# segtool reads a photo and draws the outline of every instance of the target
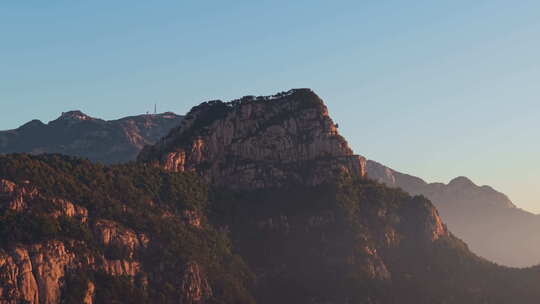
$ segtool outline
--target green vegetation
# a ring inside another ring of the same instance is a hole
[[[178,283],[187,262],[197,262],[205,272],[213,290],[213,303],[249,303],[251,298],[247,289],[252,278],[250,272],[239,257],[234,255],[227,234],[211,227],[206,219],[208,194],[206,186],[193,174],[167,173],[157,168],[135,163],[112,166],[106,166],[79,159],[57,155],[30,156],[22,154],[0,156],[0,177],[21,184],[28,180],[46,199],[39,197],[29,203],[30,211],[17,213],[6,209],[0,209],[0,238],[2,247],[6,248],[17,243],[31,244],[50,239],[66,240],[73,239],[85,242],[77,252],[92,252],[96,250],[110,259],[126,258],[125,249],[112,246],[105,248],[96,241],[89,228],[97,220],[111,220],[136,232],[148,235],[151,241],[147,249],[136,253],[142,261],[144,270],[152,277],[144,296],[135,297],[143,302],[134,303],[162,302],[155,299],[166,299],[165,303],[180,298]],[[89,221],[85,224],[72,218],[50,216],[50,211],[55,209],[49,198],[63,198],[88,209]],[[100,278],[109,283],[96,286],[98,303],[115,303],[98,299],[123,299],[130,290],[127,282],[112,277],[109,282],[102,274]],[[192,210],[201,216],[202,228],[197,228],[187,224],[181,219],[184,210]],[[77,294],[70,296],[71,291],[78,292],[81,288],[69,288],[65,298],[78,298]],[[75,285],[85,283],[79,278],[71,278]],[[169,285],[173,288],[162,288]]]

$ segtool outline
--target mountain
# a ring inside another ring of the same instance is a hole
[[[105,165],[66,156],[14,154],[0,157],[0,303],[188,303],[192,304],[237,303],[304,303],[308,304],[369,303],[539,303],[540,267],[516,269],[499,266],[471,253],[465,243],[453,236],[427,198],[406,193],[366,178],[367,163],[350,149],[345,139],[340,136],[322,100],[309,89],[297,89],[267,97],[247,97],[230,102],[212,101],[193,108],[182,124],[153,146],[145,148],[138,157],[138,161],[120,165]]]
[[[316,185],[330,177],[337,176],[336,171],[349,176],[360,177],[365,174],[365,159],[353,153],[345,139],[338,134],[336,126],[328,115],[328,110],[321,100],[308,89],[297,89],[274,96],[257,98],[250,96],[228,103],[220,101],[210,101],[193,108],[187,115],[180,126],[172,131],[162,140],[154,146],[145,148],[138,159],[159,165],[167,170],[176,172],[195,171],[211,184],[232,188],[251,189],[295,184]]]
[[[31,121],[16,129],[7,131],[0,131],[0,154],[16,153],[21,152],[34,154],[49,153],[58,153],[88,158],[93,161],[99,161],[107,164],[125,162],[135,159],[140,150],[146,145],[153,144],[181,122],[182,117],[170,112],[161,114],[132,116],[116,120],[108,121],[91,117],[79,111],[65,112],[57,119],[45,124],[38,120]]]
[[[230,102],[212,101],[192,109],[182,124],[154,146],[143,149],[138,160],[171,172],[194,172],[210,184],[211,222],[229,231],[235,247],[255,274],[254,294],[259,303],[506,303],[510,302],[529,303],[537,302],[540,296],[534,287],[540,279],[539,267],[520,270],[502,267],[476,256],[447,229],[434,206],[423,196],[411,196],[400,190],[391,189],[365,178],[367,164],[363,158],[354,155],[335,127],[322,100],[309,89],[298,89],[268,97],[246,97]]]
[[[355,155],[337,131],[324,105],[314,103],[315,107],[304,107],[302,103],[291,104],[275,102],[289,94],[309,94],[302,90],[296,90],[271,97],[258,97],[248,96],[229,104],[217,101],[206,102],[194,108],[180,127],[183,117],[170,113],[134,116],[111,121],[106,121],[90,117],[79,111],[65,112],[57,119],[47,124],[34,120],[14,130],[0,132],[0,153],[24,152],[33,154],[46,153],[59,153],[87,158],[108,164],[128,162],[135,159],[140,150],[147,146],[141,157],[160,163],[170,170],[197,170],[207,181],[217,184],[239,187],[262,187],[270,183],[277,185],[290,183],[299,180],[315,184],[327,172],[309,172],[314,169],[326,167],[310,162],[331,162],[332,171],[344,169],[350,174],[363,175],[367,172],[368,176],[391,187],[398,187],[414,195],[424,195],[432,201],[450,230],[467,243],[475,253],[499,264],[517,267],[526,267],[540,262],[540,238],[530,231],[540,230],[540,220],[538,216],[515,207],[508,197],[488,186],[478,186],[464,177],[456,178],[446,185],[441,183],[427,183],[420,178],[398,172],[374,161]],[[222,118],[232,109],[240,105],[244,105],[235,114],[226,116],[217,132],[212,136],[184,131],[207,132],[207,126],[200,124],[190,127],[196,121],[205,121],[213,117]],[[287,113],[292,113],[294,117],[269,129],[260,122],[287,118]],[[192,140],[182,140],[184,146],[174,146],[179,133]],[[205,152],[208,146],[229,150]],[[321,132],[309,135],[312,141],[308,143],[303,132]],[[296,132],[295,136],[283,140],[279,138]],[[289,157],[296,157],[303,161],[293,163]],[[313,113],[325,113],[320,120]],[[159,141],[172,130],[171,135]]]
[[[536,215],[518,208],[513,204],[507,196],[488,186],[478,186],[466,177],[458,177],[452,180],[448,184],[438,183],[427,183],[420,178],[398,172],[374,161],[368,160],[366,167],[368,176],[391,187],[398,187],[413,195],[424,195],[433,202],[449,229],[468,244],[475,253],[499,264],[517,267],[526,267],[540,263],[540,237],[532,232],[540,230],[540,218]]]

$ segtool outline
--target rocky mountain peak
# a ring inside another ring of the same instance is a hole
[[[72,110],[74,111],[62,112],[62,113],[60,117],[56,120],[64,120],[79,121],[91,120],[95,119],[91,117],[79,110]]]
[[[265,188],[297,183],[312,185],[320,184],[337,175],[363,176],[365,172],[365,160],[358,155],[354,155],[347,142],[338,132],[323,101],[310,89],[295,89],[270,96],[247,96],[227,103],[219,100],[205,102],[193,108],[186,116],[181,125],[155,146],[144,149],[139,156],[139,160],[153,163],[171,171],[195,171],[213,184],[235,188]]]

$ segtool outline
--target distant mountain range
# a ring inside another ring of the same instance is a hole
[[[540,230],[540,217],[516,207],[506,195],[495,190],[489,186],[478,186],[466,177],[458,177],[452,180],[448,184],[438,183],[428,183],[420,178],[399,172],[374,161],[367,161],[367,172],[369,177],[392,187],[400,188],[409,193],[415,195],[421,194],[430,199],[437,208],[443,220],[451,231],[466,242],[474,252],[492,261],[508,266],[523,267],[534,265],[540,263],[540,236],[535,232]]]
[[[134,160],[136,156],[144,146],[153,144],[181,122],[183,117],[170,112],[161,114],[132,116],[109,121],[91,117],[79,111],[65,112],[57,119],[45,124],[38,120],[33,120],[14,130],[0,131],[0,154],[4,154],[22,152],[34,154],[49,153],[58,153],[86,158],[108,164]]]

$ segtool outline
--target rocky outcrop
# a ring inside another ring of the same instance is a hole
[[[32,271],[31,261],[27,250],[17,250],[13,251],[13,255],[9,255],[5,252],[0,252],[0,280],[2,283],[0,286],[0,303],[5,304],[14,304],[18,303],[22,300],[32,303],[39,303],[39,292],[37,283]]]
[[[140,262],[136,261],[122,260],[104,260],[103,263],[102,270],[106,273],[113,276],[125,276],[134,278],[141,270],[141,266]]]
[[[67,273],[75,273],[91,269],[105,273],[112,276],[126,276],[134,278],[141,270],[140,262],[123,260],[108,260],[101,257],[83,256],[77,254],[69,245],[61,241],[56,240],[27,246],[20,245],[9,251],[0,250],[0,304],[18,304],[22,300],[35,304],[56,304],[60,303]],[[95,289],[93,282],[88,282],[84,299],[84,303],[92,303],[92,299]]]
[[[11,181],[3,179],[0,179],[0,209],[9,209],[15,211],[23,211],[28,207],[27,202],[35,198],[38,194],[37,190],[26,182],[18,185]]]
[[[64,243],[52,241],[43,245],[41,244],[33,245],[31,248],[31,252],[32,272],[33,272],[38,285],[39,294],[41,303],[50,304],[58,303],[60,300],[60,295],[61,279],[63,278],[68,267],[73,267],[73,262],[75,258],[75,254],[65,249]]]
[[[447,229],[437,211],[434,207],[431,207],[425,221],[425,232],[429,240],[435,241],[444,236],[448,235]]]
[[[88,281],[85,294],[83,298],[83,304],[93,304],[93,300],[95,292],[95,286],[93,282],[92,281]]]
[[[79,111],[63,112],[60,117],[55,120],[45,124],[37,120],[32,121],[14,130],[0,131],[0,154],[15,153],[29,153],[33,154],[50,153],[58,153],[89,158],[91,160],[106,163],[116,163],[134,160],[139,151],[146,145],[153,144],[168,133],[172,128],[178,126],[183,117],[170,112],[159,114],[134,116],[108,121],[91,117]]]
[[[81,239],[54,239],[35,242],[14,244],[0,249],[0,304],[17,304],[21,303],[42,304],[60,304],[64,291],[71,287],[65,285],[70,276],[83,274],[83,278],[91,273],[101,273],[109,276],[136,279],[146,281],[142,287],[148,284],[148,272],[152,269],[143,269],[144,262],[141,258],[151,241],[148,235],[128,228],[115,221],[96,218],[90,219],[91,215],[87,209],[69,200],[45,195],[29,182],[16,183],[5,179],[0,179],[0,216],[7,211],[42,218],[58,219],[62,217],[72,219],[81,225],[89,227],[96,244],[92,245]],[[201,304],[212,295],[212,290],[204,273],[197,262],[189,262],[178,275],[182,278],[179,286],[181,297],[179,303]],[[178,219],[201,230],[201,215],[191,210],[185,210]],[[84,281],[85,289],[81,297],[82,303],[93,304],[96,288],[93,281]]]
[[[49,198],[43,195],[28,181],[17,184],[11,181],[4,179],[0,179],[0,210],[4,209],[8,209],[15,212],[22,212],[31,213],[33,207],[42,207],[44,201],[48,201],[47,205],[48,215],[54,218],[64,216],[78,219],[80,222],[85,223],[88,217],[88,210],[68,200],[60,198]]]
[[[75,255],[67,249],[63,243],[58,241],[53,241],[43,244],[38,244],[30,246],[19,246],[15,248],[10,252],[0,251],[0,303],[10,304],[20,303],[21,299],[29,303],[52,304],[60,303],[62,281],[68,269],[76,267],[74,263]]]
[[[70,271],[76,271],[81,268],[99,269],[111,275],[135,275],[139,267],[124,261],[109,261],[103,257],[88,254],[78,255],[74,252],[74,248],[82,246],[75,241],[68,242],[57,240],[51,240],[44,242],[25,245],[20,243],[14,247],[6,249],[0,249],[0,302],[5,304],[18,303],[23,300],[29,303],[52,304],[60,303],[62,289],[66,275]],[[39,210],[41,217],[57,218],[62,216],[78,220],[82,225],[88,221],[88,210],[68,200],[61,198],[50,198],[42,194],[29,181],[18,184],[3,178],[0,182],[0,207],[17,213],[34,214]],[[119,245],[129,248],[136,247],[129,237],[119,237],[114,239]],[[125,236],[116,230],[110,230],[108,235]],[[46,206],[47,213],[43,214],[42,207]],[[96,231],[101,227],[98,220]],[[94,288],[89,284],[89,289]],[[86,301],[92,297],[88,296]]]
[[[50,201],[56,206],[56,210],[51,214],[55,218],[62,216],[78,219],[81,223],[86,223],[88,219],[88,210],[85,208],[75,204],[72,202],[65,199],[54,198]]]
[[[180,299],[179,303],[184,304],[201,304],[203,303],[212,296],[212,290],[205,276],[197,263],[193,262],[189,262],[185,267],[184,272],[180,286],[181,293],[182,295]]]
[[[127,259],[133,259],[135,254],[136,250],[147,247],[150,238],[143,234],[138,234],[131,230],[123,227],[114,221],[106,220],[97,220],[94,225],[94,231],[96,238],[103,246],[108,247],[113,246],[118,249],[124,251]]]
[[[308,89],[298,89],[268,97],[247,97],[227,103],[219,101],[206,102],[192,109],[179,127],[171,131],[168,136],[154,146],[146,148],[140,153],[139,160],[149,162],[174,172],[193,171],[198,173],[210,183],[219,186],[248,189],[275,187],[298,184],[317,185],[343,174],[359,177],[365,174],[365,162],[363,158],[354,154],[343,137],[338,134],[337,127],[329,116],[327,108],[319,97]]]

